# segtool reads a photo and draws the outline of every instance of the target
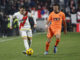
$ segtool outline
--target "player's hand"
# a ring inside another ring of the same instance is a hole
[[[47,32],[48,30],[48,25],[46,23],[45,28]]]
[[[34,24],[34,28],[38,27],[36,26],[38,25]]]
[[[12,29],[12,27],[9,28]]]
[[[45,28],[48,29],[48,25],[46,23]]]

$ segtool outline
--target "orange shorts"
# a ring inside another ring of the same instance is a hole
[[[54,29],[56,30],[49,28],[48,29],[47,38],[52,38],[54,34],[56,36],[57,35],[61,35],[61,30],[59,29]]]

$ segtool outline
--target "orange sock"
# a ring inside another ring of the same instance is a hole
[[[60,40],[56,40],[55,46],[57,47],[58,43],[59,45]]]
[[[48,51],[50,44],[49,42],[46,42],[46,51]]]

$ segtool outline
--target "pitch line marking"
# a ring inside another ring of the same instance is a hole
[[[14,40],[18,38],[20,37],[18,37],[16,38],[8,39],[4,39],[0,41],[0,43],[3,42]],[[33,34],[33,36],[43,34],[47,34],[45,32],[43,33],[39,33]]]

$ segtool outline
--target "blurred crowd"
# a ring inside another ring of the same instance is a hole
[[[44,11],[47,10],[47,12],[51,13],[50,12],[54,10],[52,8],[53,4],[57,3],[61,5],[60,6],[61,11],[63,11],[66,15],[66,17],[70,17],[70,15],[78,12],[79,14],[80,12],[80,0],[0,0],[0,32],[1,34],[0,35],[6,35],[7,33],[8,30],[9,32],[8,27],[8,19],[9,15],[11,15],[16,12],[18,11],[18,7],[21,5],[24,5],[28,11],[29,10],[36,8],[35,9],[36,11],[41,10],[41,14],[44,14]],[[80,17],[80,14],[79,15]]]
[[[1,11],[5,14],[10,15],[8,14],[12,14],[17,11],[18,11],[18,7],[21,5],[24,5],[26,8],[27,9],[35,7],[37,9],[35,10],[41,9],[45,6],[51,13],[52,9],[52,5],[55,3],[61,4],[60,5],[60,9],[64,11],[65,13],[68,12],[72,11],[72,9],[78,9],[79,5],[79,0],[0,0],[0,11]]]

